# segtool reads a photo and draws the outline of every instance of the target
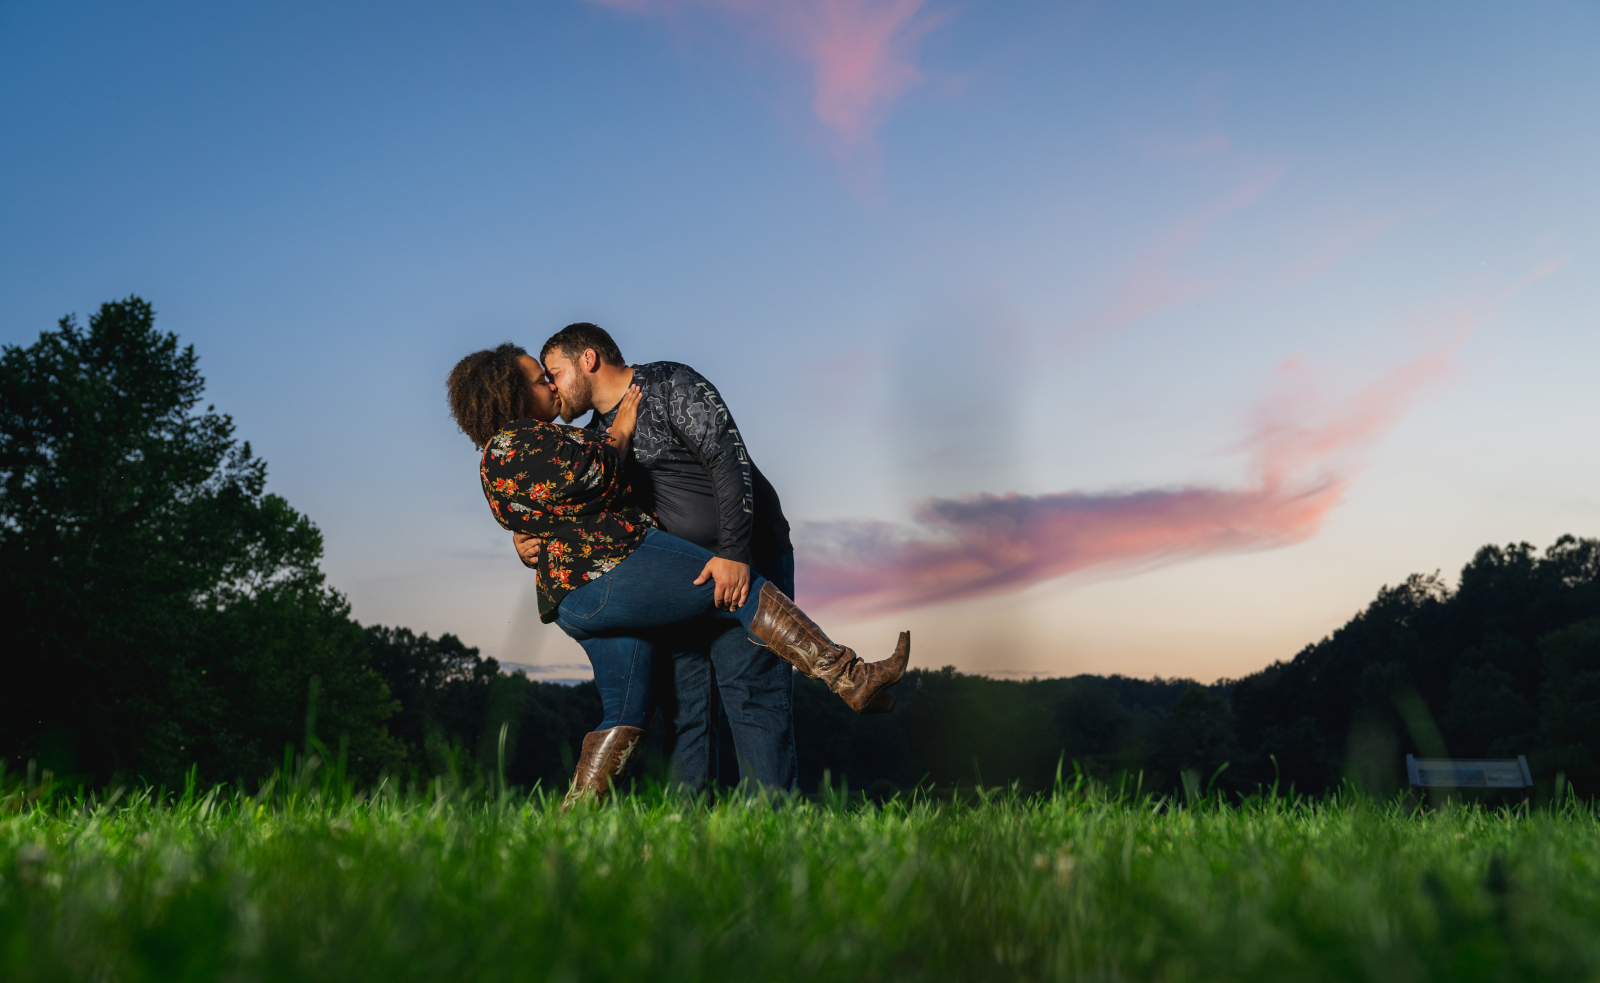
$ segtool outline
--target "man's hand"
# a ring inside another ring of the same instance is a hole
[[[715,580],[715,606],[720,609],[735,611],[744,605],[748,599],[751,583],[751,567],[747,564],[714,556],[705,566],[694,584],[702,585],[709,579]]]
[[[523,532],[515,532],[513,538],[514,548],[525,566],[536,569],[542,546],[542,541],[538,538]]]

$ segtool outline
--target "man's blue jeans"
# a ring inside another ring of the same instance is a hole
[[[591,659],[606,710],[602,729],[620,724],[642,727],[648,720],[653,695],[648,638],[667,628],[703,619],[743,632],[754,617],[765,577],[753,571],[749,598],[737,612],[720,611],[714,605],[715,585],[711,580],[697,586],[694,582],[712,553],[678,537],[656,530],[649,532],[641,545],[612,570],[568,594],[559,605],[556,621],[563,631],[583,644]],[[727,646],[722,650],[732,661],[739,650]],[[745,653],[764,650],[747,642]]]
[[[789,664],[750,638],[743,625],[715,621],[694,623],[665,630],[654,638],[658,653],[656,694],[664,716],[672,728],[667,747],[675,781],[693,790],[744,780],[770,790],[785,791],[796,788],[798,773],[792,709],[793,671]],[[793,553],[771,559],[753,570],[792,597],[794,588]]]

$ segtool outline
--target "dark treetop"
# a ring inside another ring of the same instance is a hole
[[[750,459],[738,429],[717,389],[693,368],[682,364],[662,361],[633,366],[633,382],[643,390],[631,453],[640,468],[631,468],[629,477],[646,509],[653,510],[664,530],[712,551],[720,558],[755,564],[792,551],[788,527],[776,491]],[[615,420],[614,408],[603,414],[597,410],[586,427],[601,433]]]
[[[0,758],[13,770],[32,760],[65,780],[178,782],[191,764],[209,779],[261,779],[286,748],[315,734],[307,724],[312,678],[320,701],[318,722],[330,741],[343,737],[351,771],[371,778],[403,754],[380,723],[394,710],[381,681],[362,664],[359,632],[342,597],[326,586],[319,568],[322,538],[310,521],[266,489],[266,467],[234,433],[233,421],[200,401],[204,387],[195,352],[156,327],[151,305],[134,297],[103,305],[83,326],[70,317],[29,345],[0,349],[0,650],[7,678],[0,686]]]
[[[494,436],[485,447],[481,467],[482,488],[495,517],[504,528],[534,536],[540,541],[534,566],[541,621],[552,622],[564,595],[609,571],[636,548],[655,523],[650,514],[632,503],[620,457],[601,432],[525,419],[514,422]]]

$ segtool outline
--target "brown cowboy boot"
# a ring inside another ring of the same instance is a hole
[[[893,706],[893,696],[882,691],[900,680],[909,658],[909,632],[902,632],[894,654],[887,660],[867,664],[850,648],[836,645],[784,594],[767,581],[760,591],[757,610],[749,631],[762,644],[806,675],[821,680],[856,712],[885,712]]]
[[[582,799],[591,798],[597,801],[605,797],[626,765],[630,756],[645,733],[643,729],[629,726],[617,726],[606,730],[591,732],[585,735],[580,756],[570,788],[562,804],[562,811],[567,811]]]

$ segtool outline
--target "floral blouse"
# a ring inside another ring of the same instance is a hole
[[[554,621],[560,601],[570,592],[609,571],[636,549],[656,523],[652,515],[628,501],[632,490],[624,479],[623,461],[602,433],[527,419],[514,422],[491,438],[482,455],[481,480],[491,510],[502,528],[535,536],[539,541],[535,569],[540,617],[546,623]]]

